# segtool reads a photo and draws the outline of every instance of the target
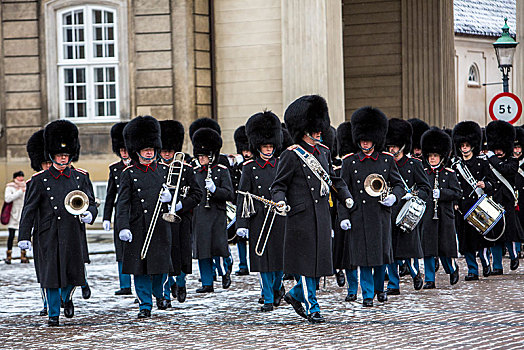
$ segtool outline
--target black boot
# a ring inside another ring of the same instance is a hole
[[[117,295],[132,295],[132,293],[131,288],[123,288],[121,289],[120,289],[113,294]]]
[[[263,296],[262,296],[258,299],[258,303],[263,305],[265,302],[265,300]]]
[[[54,327],[55,326],[59,326],[59,317],[57,316],[52,316],[54,317],[49,317],[48,322],[48,326]]]
[[[363,300],[363,306],[366,307],[373,307],[373,299],[371,298],[367,298]]]
[[[285,294],[285,288],[283,284],[282,284],[280,289],[278,292],[274,293],[274,300],[273,305],[277,307],[280,306],[281,302]]]
[[[197,293],[213,293],[214,291],[214,289],[212,285],[208,286],[202,286],[202,287],[197,289],[196,292]]]
[[[64,316],[68,318],[72,318],[74,315],[74,305],[71,299],[70,301],[64,302]]]
[[[348,302],[353,302],[357,300],[357,295],[355,294],[347,294],[346,298],[345,296],[345,301]]]
[[[228,289],[230,287],[231,283],[230,271],[223,276],[222,277],[222,285],[223,289]]]
[[[388,296],[391,295],[400,295],[400,290],[398,289],[388,288],[386,291],[386,293]]]
[[[178,292],[178,287],[176,283],[175,283],[173,284],[172,284],[170,288],[171,294],[173,298],[177,298]]]
[[[235,272],[236,277],[237,276],[242,276],[249,275],[249,270],[244,268],[242,268]]]
[[[177,296],[177,300],[181,303],[185,302],[187,294],[186,287],[178,287]]]
[[[492,266],[485,266],[487,267],[483,267],[483,275],[484,277],[488,277],[492,274],[491,267]]]
[[[48,314],[47,308],[44,307],[39,313],[40,316],[47,316]]]
[[[296,313],[300,316],[306,319],[307,319],[307,316],[304,307],[303,307],[301,302],[300,302],[291,296],[289,292],[285,294],[284,299],[287,303],[291,305]]]
[[[83,299],[89,299],[91,296],[91,290],[89,285],[87,284],[81,288],[82,290],[82,295]]]
[[[519,266],[519,259],[517,258],[515,259],[511,259],[510,266],[510,270],[516,270]]]
[[[452,285],[456,284],[459,280],[459,268],[457,264],[455,271],[454,272],[450,274],[450,284]]]
[[[465,281],[474,281],[479,280],[479,276],[475,274],[471,273],[468,273],[467,277],[466,275],[465,277]]]
[[[503,275],[503,269],[493,269],[491,273],[491,275],[495,276],[496,275]]]
[[[151,317],[151,310],[147,309],[141,309],[138,314],[138,318],[140,319],[147,318]]]
[[[377,301],[382,302],[388,301],[387,300],[387,293],[385,292],[376,292],[377,297]]]
[[[166,310],[168,308],[167,304],[167,300],[164,298],[157,298],[156,301],[157,308],[161,310]]]
[[[308,321],[313,324],[323,323],[325,322],[325,318],[317,311],[308,316]]]
[[[405,262],[400,266],[399,271],[399,276],[402,277],[407,275],[410,274],[409,265]]]
[[[273,311],[274,307],[273,309],[273,304],[264,304],[261,308],[260,310],[263,312],[268,312]]]
[[[415,290],[419,290],[422,289],[423,285],[423,278],[421,276],[420,272],[413,278],[413,282],[414,288]]]
[[[434,289],[436,288],[435,283],[434,281],[429,281],[424,284],[423,289]]]
[[[339,270],[336,274],[336,280],[339,287],[343,287],[345,284],[345,277],[344,272],[343,270]]]

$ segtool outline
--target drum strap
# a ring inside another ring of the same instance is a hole
[[[522,176],[524,177],[524,171],[521,167],[524,163],[524,158],[520,160],[519,163],[518,173]]]
[[[492,164],[489,164],[491,169],[494,174],[509,190],[512,194],[514,198],[515,202],[515,206],[517,206],[518,202],[518,199],[516,195],[514,190],[507,180],[505,179],[503,175],[494,168]]]
[[[293,150],[296,154],[321,182],[320,195],[322,197],[326,196],[329,192],[332,185],[332,182],[329,175],[316,158],[305,150],[299,145],[294,145]]]
[[[467,182],[473,189],[473,190],[479,197],[480,198],[484,193],[484,191],[480,188],[476,186],[476,180],[473,176],[469,170],[469,168],[459,159],[455,162],[457,170],[460,174]]]

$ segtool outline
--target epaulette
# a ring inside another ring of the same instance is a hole
[[[110,167],[119,163],[120,161],[121,160],[117,161],[116,161],[110,164],[109,167]]]
[[[129,165],[123,169],[122,172],[126,171],[128,169],[133,167],[135,165]]]
[[[75,168],[75,170],[85,175],[88,175],[88,171],[84,169],[80,168]]]
[[[394,157],[392,153],[384,151],[381,152],[381,153],[389,156]]]
[[[450,168],[446,167],[445,167],[445,170],[447,170],[454,173],[456,171]]]
[[[409,155],[410,156],[407,156],[409,159],[421,162],[423,161],[417,158],[415,158]]]
[[[227,167],[222,164],[217,164],[217,166],[223,169],[229,169]]]
[[[299,146],[295,144],[290,146],[287,148],[287,150],[292,151],[298,147]]]
[[[343,160],[355,154],[353,153],[349,153],[345,155],[342,157],[342,161]]]
[[[328,150],[330,150],[329,147],[321,143],[316,144],[319,146],[321,146],[327,149]]]
[[[36,177],[35,176],[40,174],[46,171],[44,170],[40,170],[42,171],[37,172],[32,175],[32,177]]]
[[[245,165],[246,165],[252,162],[255,162],[253,161],[255,160],[251,159],[246,161],[242,164]]]

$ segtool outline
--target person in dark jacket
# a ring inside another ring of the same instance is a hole
[[[286,110],[284,118],[287,126],[296,144],[282,152],[275,179],[271,187],[272,200],[279,203],[282,210],[288,203],[291,209],[287,214],[286,231],[284,241],[284,272],[294,274],[298,283],[283,297],[287,303],[291,304],[296,313],[314,323],[324,322],[316,297],[316,288],[320,277],[333,274],[331,227],[329,207],[329,190],[343,203],[351,207],[353,201],[345,183],[333,173],[330,150],[321,143],[322,133],[326,131],[330,122],[326,100],[318,95],[307,95],[299,98],[290,104]],[[306,311],[302,305],[303,301],[306,306]]]
[[[103,217],[103,229],[110,232],[113,211],[116,207],[117,194],[120,186],[120,182],[122,171],[132,163],[126,148],[123,135],[124,128],[128,122],[120,122],[113,125],[110,132],[113,153],[121,159],[109,165],[109,172]],[[120,289],[115,292],[115,295],[131,295],[131,275],[122,273],[122,259],[124,242],[120,240],[118,236],[119,231],[118,223],[114,220],[114,243],[119,275],[119,283]]]
[[[520,210],[520,208],[524,208],[524,152],[523,154],[524,146],[524,129],[521,125],[515,128],[516,134],[516,138],[515,142],[513,156],[518,159],[519,165],[518,174],[516,178],[515,186],[518,192],[518,204],[519,210],[517,211],[520,224],[524,229],[524,210]],[[522,249],[521,249],[519,253],[519,257],[522,257]],[[522,248],[522,244],[517,245]]]
[[[184,127],[180,122],[173,120],[164,120],[160,122],[162,147],[160,153],[160,159],[159,163],[171,167],[171,174],[169,186],[179,193],[175,206],[175,213],[178,217],[175,222],[170,223],[172,236],[172,241],[171,258],[173,265],[173,276],[176,276],[176,280],[170,275],[169,282],[164,285],[164,297],[168,303],[167,307],[171,307],[171,299],[170,292],[180,302],[184,302],[187,296],[186,285],[186,275],[192,273],[191,226],[193,208],[200,202],[202,195],[202,191],[195,181],[195,178],[192,166],[186,162],[186,155],[183,160],[181,154],[184,138]],[[175,159],[176,153],[180,154]]]
[[[234,194],[229,172],[226,166],[219,164],[219,153],[222,146],[222,140],[219,134],[213,129],[204,127],[197,130],[192,138],[194,156],[198,158],[199,165],[195,170],[195,178],[198,185],[203,192],[203,196],[193,211],[193,258],[198,259],[202,285],[196,293],[207,293],[214,292],[213,283],[213,262],[217,268],[218,273],[222,278],[222,287],[227,290],[231,283],[230,274],[231,270],[226,261],[230,255],[226,227],[226,201],[234,200]]]
[[[396,118],[391,118],[389,123],[386,142],[389,152],[393,155],[407,194],[403,198],[403,200],[395,204],[392,208],[392,242],[394,262],[387,266],[389,279],[387,291],[387,295],[396,295],[400,294],[399,283],[399,275],[398,268],[407,260],[408,270],[413,280],[415,290],[420,290],[423,285],[423,279],[420,273],[418,261],[423,255],[420,237],[420,223],[411,231],[405,231],[396,225],[396,221],[400,211],[407,201],[415,195],[422,200],[426,201],[430,193],[430,184],[421,161],[405,154],[405,151],[411,149],[412,128],[411,124],[404,120]]]
[[[511,270],[515,270],[519,267],[518,250],[519,243],[524,241],[524,232],[517,217],[516,211],[516,207],[518,203],[515,192],[515,180],[518,175],[519,161],[513,156],[514,144],[516,136],[515,127],[508,122],[496,120],[489,123],[486,127],[486,134],[488,151],[486,154],[490,167],[495,177],[495,185],[493,200],[503,206],[505,210],[505,229],[501,238],[497,240],[492,248],[493,262],[493,275],[499,275],[503,274],[502,258],[502,253],[504,245],[508,250],[511,260],[510,267]]]
[[[152,294],[157,298],[157,307],[162,310],[167,309],[167,302],[163,296],[163,287],[167,280],[167,274],[173,271],[171,256],[172,237],[169,223],[162,219],[162,214],[168,212],[167,204],[171,202],[172,195],[165,185],[168,169],[166,165],[158,164],[156,160],[161,147],[160,126],[158,121],[151,116],[139,116],[129,121],[123,131],[125,146],[134,162],[130,167],[125,168],[121,175],[116,214],[116,221],[119,226],[119,238],[124,242],[122,273],[133,275],[136,295],[139,301],[139,309],[138,318],[147,318],[151,316],[152,302]],[[152,235],[148,246],[146,239],[148,233]]]
[[[422,230],[421,235],[425,269],[425,282],[424,289],[435,289],[435,258],[439,256],[443,267],[450,276],[450,285],[457,284],[459,277],[459,270],[455,260],[457,256],[457,251],[454,206],[454,202],[462,198],[462,190],[459,184],[454,170],[445,167],[451,148],[451,138],[443,131],[437,127],[433,127],[424,133],[421,140],[422,152],[426,165],[425,170],[428,176],[432,192],[427,202],[426,209],[422,221]]]
[[[285,229],[285,218],[274,212],[267,213],[268,209],[264,203],[253,199],[246,195],[239,194],[237,198],[237,212],[236,231],[238,235],[249,239],[250,271],[260,272],[261,285],[264,304],[261,308],[262,312],[272,311],[274,306],[279,306],[284,293],[282,281],[283,273],[283,245]],[[254,155],[254,159],[244,162],[242,173],[239,186],[239,191],[247,192],[260,197],[271,199],[270,188],[276,174],[279,159],[274,155],[276,150],[280,148],[282,141],[281,125],[277,116],[271,112],[265,111],[251,116],[246,124],[246,132],[249,142],[249,148]],[[244,212],[243,208],[250,209],[250,214]],[[275,213],[273,224],[270,223]]]
[[[34,174],[28,184],[25,197],[18,244],[21,249],[30,249],[32,234],[38,233],[38,238],[34,239],[36,267],[39,283],[45,291],[49,313],[48,325],[59,326],[60,300],[64,301],[64,315],[69,318],[74,316],[74,308],[72,297],[76,286],[82,286],[86,284],[85,278],[86,242],[84,225],[93,223],[98,213],[93,195],[93,190],[87,173],[80,169],[71,169],[70,164],[72,159],[78,158],[79,149],[78,130],[73,123],[63,120],[58,120],[47,125],[44,130],[44,155],[54,164],[47,170]],[[87,209],[78,216],[70,213],[66,209],[64,202],[66,195],[74,190],[84,191],[88,198]]]

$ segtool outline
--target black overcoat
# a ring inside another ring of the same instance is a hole
[[[438,220],[434,220],[435,202],[432,195],[428,198],[425,212],[422,220],[421,235],[423,252],[425,257],[436,257],[436,256],[453,258],[457,257],[457,250],[455,220],[454,203],[462,197],[462,190],[458,182],[456,174],[454,170],[441,166],[434,171],[430,168],[425,168],[432,190],[434,189],[436,173],[438,173],[438,187],[440,190],[440,197],[437,202],[437,208]]]
[[[85,272],[84,263],[88,260],[84,225],[77,217],[68,213],[65,208],[64,199],[71,190],[80,190],[87,194],[89,201],[88,211],[92,214],[94,221],[98,213],[87,173],[79,169],[66,168],[62,173],[53,166],[47,170],[37,173],[29,180],[30,184],[26,189],[24,204],[19,230],[19,241],[26,240],[31,240],[32,228],[35,227],[37,236],[34,252],[36,257],[38,278],[42,288],[62,288],[68,285],[81,286],[85,284]]]
[[[283,250],[286,218],[277,214],[275,217],[263,255],[259,257],[255,252],[255,248],[259,239],[264,221],[267,213],[267,209],[261,201],[253,200],[255,210],[255,214],[247,218],[242,218],[242,210],[245,197],[239,194],[237,197],[237,217],[236,228],[245,228],[249,229],[249,242],[250,270],[256,272],[270,272],[283,270]],[[266,162],[259,157],[255,159],[244,162],[242,173],[239,185],[239,190],[247,192],[269,199],[271,199],[270,188],[276,175],[278,163],[278,159],[273,157]],[[259,245],[259,251],[263,247],[273,213],[270,213]]]
[[[332,249],[333,251],[333,265],[334,269],[342,269],[344,266],[343,262],[344,252],[345,231],[341,229],[340,225],[340,221],[338,217],[338,202],[337,198],[333,195],[331,195],[330,210],[330,216],[332,225],[333,235]],[[340,177],[341,168],[342,160],[338,159],[340,165],[334,165],[333,168],[335,173],[337,177]]]
[[[321,196],[320,191],[321,182],[317,177],[292,150],[296,146],[291,146],[281,154],[276,176],[271,188],[272,199],[277,202],[284,201],[292,208],[287,215],[286,231],[284,239],[284,272],[309,277],[317,277],[333,275],[331,224],[329,206],[329,195]],[[342,203],[351,196],[344,181],[334,174],[331,162],[331,156],[329,148],[321,144],[314,147],[301,140],[299,145],[317,158],[323,168],[329,175],[333,184],[332,191]]]
[[[396,164],[392,155],[388,153],[375,151],[368,157],[361,151],[355,154],[346,155],[343,160],[341,175],[342,179],[346,182],[353,196],[355,203],[353,209],[348,209],[339,204],[339,220],[349,218],[353,227],[346,233],[344,261],[344,267],[349,269],[359,266],[379,266],[393,262],[391,216],[392,208],[378,203],[381,197],[372,197],[365,191],[364,184],[366,177],[371,174],[378,174],[382,175],[398,202],[405,193]]]
[[[110,164],[109,168],[109,172],[106,195],[104,206],[103,220],[111,221],[112,219],[113,209],[116,208],[117,195],[120,184],[121,172],[127,167],[122,160]],[[121,262],[124,242],[120,240],[118,235],[120,230],[115,214],[115,219],[113,223],[113,234],[116,256],[116,260]]]
[[[205,208],[207,192],[205,188],[205,179],[207,175],[207,166],[195,168],[195,179],[203,194],[201,199],[197,206],[193,209],[193,215],[192,219],[193,227],[193,259],[204,259],[216,257],[228,257],[229,254],[226,225],[226,201],[233,201],[235,198],[229,172],[226,166],[219,164],[211,165],[211,177],[216,187],[215,193],[210,193],[209,203],[211,208]]]
[[[128,167],[122,172],[116,210],[116,221],[118,221],[120,230],[129,229],[133,236],[131,242],[123,242],[123,262],[122,273],[137,275],[172,273],[173,269],[171,259],[171,232],[169,223],[162,219],[162,214],[168,212],[167,203],[160,203],[160,212],[152,236],[146,258],[142,260],[141,253],[154,211],[167,176],[167,166],[159,164],[155,161],[148,166],[138,163]]]
[[[519,194],[518,199],[519,210],[517,212],[520,224],[524,229],[524,172],[524,156],[522,156],[519,160],[519,166],[520,172],[517,173],[516,177],[515,186]]]

